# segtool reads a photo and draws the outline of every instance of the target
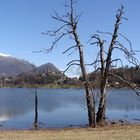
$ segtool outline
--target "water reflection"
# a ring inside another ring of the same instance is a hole
[[[79,125],[88,123],[87,112],[85,109],[86,104],[84,90],[80,89],[23,89],[18,89],[0,89],[0,129],[12,128],[25,129],[35,127],[33,128],[44,127],[64,127],[70,125]],[[125,119],[133,121],[140,119],[140,98],[134,94],[130,91],[132,90],[122,89],[120,90],[110,90],[107,97],[108,102],[107,107],[107,117],[110,119]]]
[[[30,112],[33,108],[31,107],[33,107],[32,103],[28,100],[28,98],[27,94],[29,94],[29,92],[25,90],[21,91],[23,92],[17,92],[20,90],[16,89],[18,90],[10,89],[0,89],[0,120],[4,121],[4,117],[7,120],[9,120],[15,117],[22,116],[28,112]],[[25,96],[24,94],[25,92]]]
[[[132,110],[134,111],[135,109],[135,111],[140,110],[140,97],[135,94],[132,90],[127,89],[123,89],[119,90],[119,89],[117,90],[110,90],[108,94],[107,101],[108,99],[107,104],[108,102],[107,106],[109,110],[117,110],[126,111],[128,112]]]

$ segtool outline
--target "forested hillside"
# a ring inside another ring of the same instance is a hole
[[[139,66],[135,67],[130,67],[126,66],[123,68],[117,68],[110,70],[112,74],[113,72],[114,74],[119,76],[129,81],[134,83],[139,86],[140,84],[140,68]],[[115,77],[111,76],[110,76],[108,81],[108,85],[113,86],[128,86],[124,83],[119,79]],[[100,71],[96,72],[94,72],[89,74],[88,77],[90,81],[92,81],[93,84],[97,86],[98,84],[99,86],[100,81],[100,77],[99,75]]]

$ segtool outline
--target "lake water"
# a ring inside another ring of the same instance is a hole
[[[88,124],[88,120],[86,106],[85,93],[83,89],[38,89],[36,94],[35,89],[17,88],[1,88],[0,91],[0,129],[31,129],[34,127],[35,113],[35,109],[39,110],[38,111],[38,117],[37,119],[39,128],[51,128],[70,127],[74,127],[82,125],[82,126]],[[106,115],[108,121],[116,121],[120,120],[127,121],[135,123],[140,123],[140,97],[135,94],[132,90],[126,89],[113,89],[108,91],[107,100],[107,106]]]

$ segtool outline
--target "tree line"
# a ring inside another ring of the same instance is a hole
[[[132,67],[134,66],[128,67],[128,65],[126,65],[126,66],[122,68],[122,67],[112,69],[111,71],[116,75],[117,75],[122,78],[124,78],[132,82],[133,83],[135,83],[139,88],[140,84],[140,70],[139,66]],[[92,86],[96,88],[98,88],[100,84],[100,71],[96,72],[98,71],[94,72],[93,72],[89,74],[88,75],[89,82],[90,81],[92,82]],[[128,85],[121,80],[115,77],[111,77],[111,75],[108,79],[108,86],[111,87],[128,87]],[[83,80],[81,76],[79,79],[82,80]]]
[[[8,86],[17,86],[25,87],[25,85],[27,85],[31,87],[34,87],[34,85],[38,85],[38,87],[42,85],[53,84],[59,84],[57,85],[63,87],[63,85],[66,85],[67,87],[71,86],[80,88],[82,84],[83,80],[83,77],[81,76],[78,78],[70,78],[64,75],[63,76],[61,75],[47,73],[39,74],[28,74],[22,73],[15,77],[10,76],[6,77],[2,76],[1,78],[0,76],[0,81],[1,87]],[[128,80],[134,83],[139,87],[140,85],[140,67],[138,66],[134,67],[130,67],[126,65],[126,66],[122,68],[122,67],[112,69],[113,73],[120,76],[121,78],[125,78],[124,77]],[[92,87],[95,88],[99,88],[100,84],[100,71],[96,72],[88,73],[87,77],[90,82]],[[108,80],[108,87],[127,87],[129,86],[117,78],[113,77],[109,77]]]

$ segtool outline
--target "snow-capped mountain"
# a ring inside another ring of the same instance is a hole
[[[0,76],[15,76],[21,73],[31,71],[33,69],[33,65],[28,62],[27,61],[15,58],[9,55],[4,54],[0,53]]]
[[[0,56],[9,57],[11,56],[6,54],[0,53]]]
[[[41,73],[46,73],[58,75],[62,75],[62,72],[51,63],[47,63],[37,67],[33,65],[27,61],[13,57],[12,56],[0,53],[0,77],[5,76],[3,77],[7,76],[5,77],[12,76],[16,76],[22,73],[27,74],[33,74],[36,70],[36,74]]]

